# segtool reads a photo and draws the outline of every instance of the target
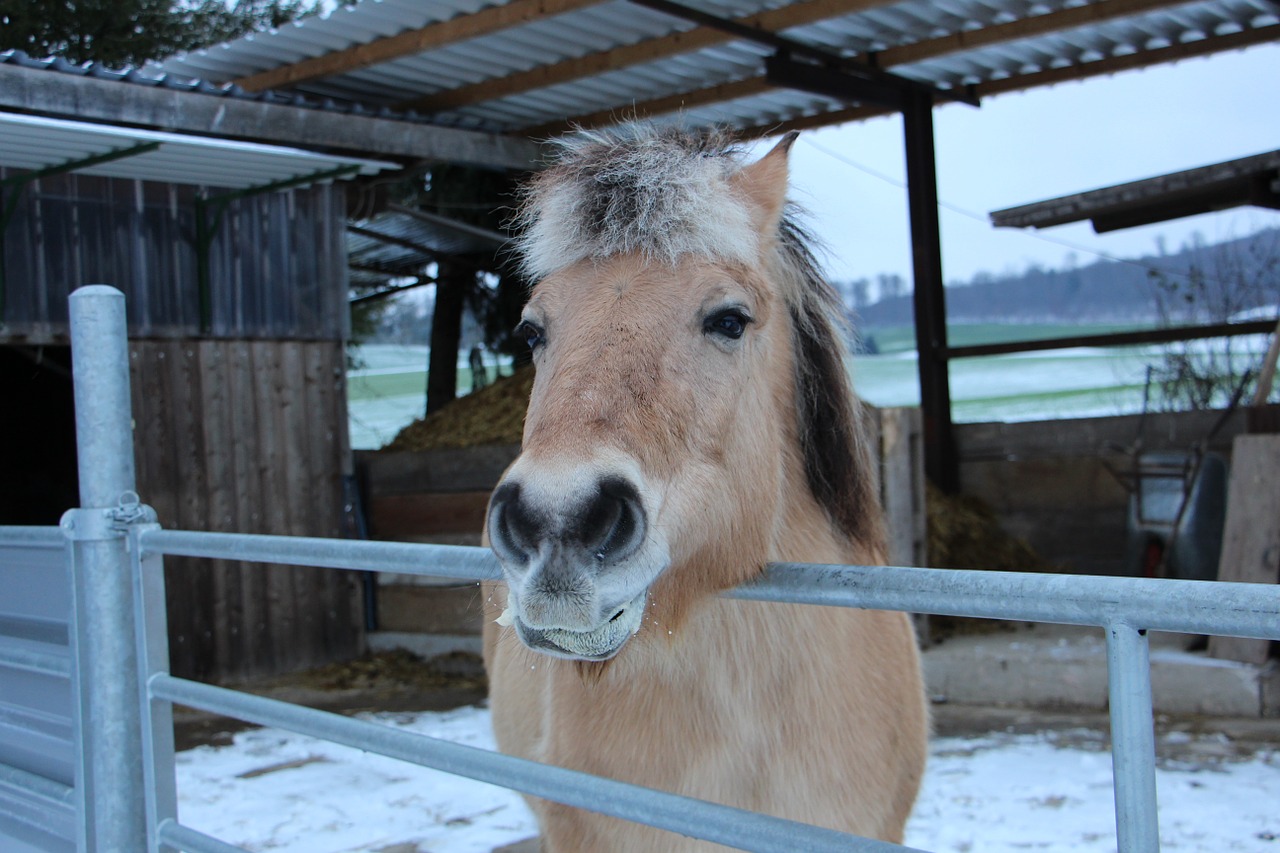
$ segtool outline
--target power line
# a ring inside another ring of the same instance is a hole
[[[1172,275],[1192,280],[1193,276],[1189,273],[1174,269],[1164,269],[1134,259],[1120,257],[1080,244],[1043,234],[1037,231],[1020,231],[1024,236],[1063,247],[1108,261],[1134,266],[1152,275]],[[818,151],[848,166],[902,190],[907,190],[906,182],[888,174],[864,165],[803,135],[800,140]],[[938,199],[939,207],[974,220],[986,225],[990,224],[987,215]],[[1202,273],[1203,280],[1226,286],[1226,282]]]

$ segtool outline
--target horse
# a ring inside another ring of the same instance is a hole
[[[575,133],[560,141],[553,163],[526,183],[517,208],[516,256],[534,286],[516,331],[532,349],[535,374],[519,455],[491,494],[485,537],[502,566],[502,581],[488,587],[484,647],[496,741],[507,754],[883,840],[900,841],[923,774],[928,723],[915,634],[905,613],[732,600],[718,594],[758,577],[770,561],[883,565],[885,533],[862,411],[847,379],[840,301],[819,272],[810,240],[787,199],[789,135],[753,163],[725,132],[696,132],[643,124]],[[546,851],[693,851],[724,848],[531,797]]]

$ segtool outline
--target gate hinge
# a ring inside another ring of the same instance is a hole
[[[67,538],[74,541],[98,541],[122,538],[135,525],[154,523],[158,520],[154,509],[142,503],[136,492],[126,490],[120,497],[117,506],[106,508],[84,508],[68,510],[60,519],[60,527]]]

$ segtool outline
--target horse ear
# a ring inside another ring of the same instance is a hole
[[[796,130],[788,133],[761,159],[739,170],[732,178],[734,184],[751,203],[753,220],[760,234],[774,234],[785,206],[788,184],[788,156],[790,148],[799,134]]]

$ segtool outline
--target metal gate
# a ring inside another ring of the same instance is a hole
[[[750,851],[887,851],[907,848],[613,781],[174,677],[169,674],[162,557],[170,555],[483,580],[500,576],[487,549],[163,530],[135,492],[123,296],[112,288],[92,285],[72,296],[72,331],[82,507],[66,513],[59,528],[0,528],[0,585],[33,584],[47,595],[6,596],[0,607],[0,839],[6,850],[161,851],[176,849],[213,853],[240,850],[179,823],[175,792],[172,702],[294,731],[590,810]],[[1280,639],[1280,588],[1264,585],[881,567],[775,564],[757,581],[726,594],[736,598],[1098,626],[1106,630],[1118,849],[1131,853],[1158,851],[1154,748],[1147,630]]]

